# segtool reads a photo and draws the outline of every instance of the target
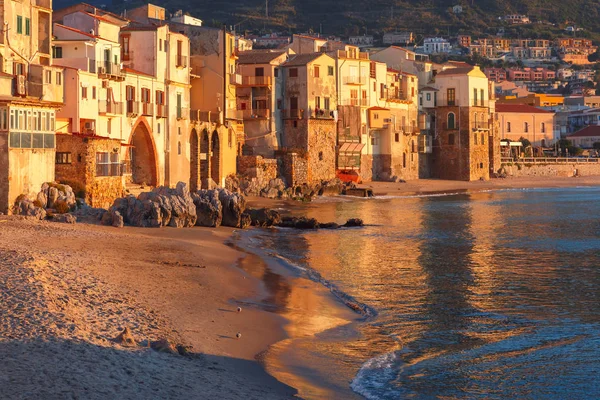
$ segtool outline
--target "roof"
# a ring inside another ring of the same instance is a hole
[[[150,77],[153,77],[153,75],[143,72],[127,67],[123,67],[122,70],[126,72],[135,74],[142,75]]]
[[[312,36],[299,34],[294,34],[293,37],[297,37],[302,38],[316,40],[323,41],[327,42],[328,40],[324,38]]]
[[[368,110],[377,111],[390,111],[388,110],[390,109],[381,107],[376,106],[368,108]]]
[[[397,73],[400,74],[410,76],[415,76],[417,75],[413,74],[403,71],[387,67],[387,72]],[[376,61],[374,62],[379,62],[377,61]]]
[[[320,57],[325,56],[330,57],[323,53],[310,53],[306,54],[298,54],[290,57],[289,61],[284,64],[285,67],[302,66],[306,65]]]
[[[464,67],[452,68],[448,69],[438,72],[436,76],[440,76],[461,75],[465,75],[473,71],[474,67],[470,66],[471,67]]]
[[[92,38],[99,38],[99,36],[87,33],[78,29],[67,26],[57,23],[55,23],[55,26],[57,26],[73,32]]]
[[[439,91],[439,90],[433,87],[429,86],[426,86],[422,88],[421,87],[420,91]]]
[[[495,108],[496,112],[501,113],[525,113],[529,114],[534,113],[540,113],[549,114],[554,112],[542,109],[532,106],[524,104],[496,104]]]
[[[251,50],[249,51],[240,52],[239,55],[238,64],[267,64],[276,59],[287,52],[283,51],[278,51],[274,52],[270,51],[265,51]]]
[[[600,126],[596,125],[590,125],[578,131],[571,135],[566,136],[570,138],[575,137],[600,137]]]

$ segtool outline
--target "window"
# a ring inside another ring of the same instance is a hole
[[[57,85],[62,85],[62,73],[60,72],[56,72],[56,81]]]
[[[130,43],[130,36],[128,35],[123,35],[121,38],[122,53],[122,57],[120,57],[124,60],[129,60],[130,56],[130,51],[129,47]]]
[[[428,102],[431,101],[431,93],[427,93],[426,95],[426,99]]]
[[[45,83],[50,84],[52,83],[52,71],[48,70],[46,70],[44,76],[45,74]]]
[[[328,76],[333,76],[334,74],[334,67],[332,66],[328,66]]]
[[[386,97],[385,94],[385,84],[381,83],[380,86],[380,98],[382,98],[382,99]]]
[[[183,41],[179,40],[177,42],[177,67],[187,67],[185,57],[183,53]]]
[[[98,152],[96,155],[96,177],[120,176],[120,170],[119,153]]]
[[[263,77],[264,75],[264,68],[262,67],[259,67],[255,68],[255,76],[258,77]]]
[[[8,130],[8,109],[6,108],[0,108],[0,130],[1,130],[5,131]]]
[[[180,140],[178,143],[178,155],[181,155],[182,153],[182,148]]]
[[[524,131],[525,133],[529,132],[529,124],[528,122],[524,122]]]
[[[400,135],[399,133],[395,133],[395,142],[399,142],[400,140]]]
[[[177,118],[181,119],[182,117],[182,97],[181,93],[178,93],[177,96]]]
[[[25,18],[25,35],[29,36],[30,34],[30,20],[29,18]]]
[[[481,106],[485,106],[484,101],[484,91],[482,88],[480,91],[480,100]]]
[[[324,157],[323,155],[323,151],[320,151],[318,154],[319,161],[323,161]]]
[[[541,133],[545,133],[546,131],[545,127],[545,123],[541,123]]]
[[[162,51],[162,41],[163,43],[162,39],[159,39],[159,51]]]
[[[511,131],[511,122],[507,122],[506,132],[507,131],[509,134]]]
[[[232,148],[233,146],[233,134],[231,129],[229,129],[228,132],[228,144],[229,148]]]
[[[52,49],[52,54],[53,58],[62,58],[62,47],[58,46],[54,46]]]
[[[92,99],[96,99],[96,88],[94,85],[92,88]]]
[[[81,98],[83,99],[87,99],[87,87],[82,87],[81,94]]]
[[[71,154],[70,152],[57,152],[56,154],[55,163],[58,164],[70,164],[72,163]]]
[[[452,113],[448,113],[447,118],[447,129],[456,129],[455,118],[455,114],[451,112]]]
[[[473,89],[473,105],[476,106],[478,105],[478,91],[477,89]]]
[[[474,144],[477,145],[478,143],[478,137],[477,133],[474,133],[473,138],[474,136]]]
[[[455,139],[454,134],[449,134],[448,137],[448,144],[450,145],[454,145],[455,143]]]
[[[447,90],[447,105],[450,106],[454,106],[456,105],[455,100],[455,90],[454,88],[450,88],[448,89]]]
[[[289,71],[289,76],[290,78],[295,77],[293,78],[298,77],[298,69],[296,68],[290,68]]]
[[[161,105],[165,104],[164,103],[164,92],[162,91],[157,90],[155,95],[156,97],[156,104]]]
[[[403,168],[406,168],[407,164],[406,153],[403,153]]]
[[[483,133],[481,133],[481,144],[484,145],[485,143],[485,134]]]
[[[17,16],[17,34],[22,34],[23,32],[23,17],[21,16]]]
[[[324,100],[324,109],[328,110],[332,109],[330,107],[330,99],[329,97],[325,97]]]
[[[279,75],[279,70],[278,68],[274,68],[274,76],[276,79]]]
[[[319,78],[320,76],[320,67],[315,65],[314,68],[314,76],[315,78]]]

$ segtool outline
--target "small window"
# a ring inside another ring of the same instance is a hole
[[[319,159],[319,161],[323,161],[323,153],[321,150],[318,155]]]
[[[431,93],[427,93],[426,95],[426,99],[428,102],[431,101]]]
[[[328,76],[333,76],[334,74],[334,67],[332,66],[328,66]]]
[[[87,99],[87,87],[82,87],[81,95],[82,99]]]
[[[314,66],[314,76],[315,78],[319,78],[320,76],[320,67],[318,66]]]
[[[507,126],[506,130],[509,134],[511,131],[511,122],[507,122]]]
[[[276,68],[274,70],[274,76],[276,79],[279,75],[279,70],[280,69]]]
[[[56,81],[57,85],[62,85],[62,73],[60,72],[56,72]]]
[[[96,99],[96,88],[94,85],[92,88],[92,99]]]
[[[182,147],[181,142],[178,142],[178,155],[181,155],[182,153]]]
[[[289,71],[289,76],[290,78],[294,77],[298,77],[298,69],[296,68],[290,68]]]
[[[528,122],[524,122],[524,131],[525,133],[529,132],[529,124]]]
[[[21,16],[17,16],[17,34],[22,34],[23,32],[23,17]]]
[[[478,143],[478,137],[477,133],[474,133],[474,144],[477,145]]]
[[[71,154],[70,152],[57,152],[56,155],[55,163],[58,164],[70,164],[72,163]]]
[[[25,35],[30,36],[30,20],[29,18],[25,18]]]
[[[277,109],[280,110],[283,108],[283,103],[282,99],[277,99]]]
[[[448,144],[450,145],[454,145],[455,143],[455,139],[454,134],[449,134],[448,137]]]
[[[58,46],[54,46],[56,47],[53,47],[53,58],[62,58],[62,47]]]
[[[181,127],[178,127],[178,135],[181,135]]]
[[[298,127],[298,123],[295,119],[293,122],[293,127],[296,128]]]
[[[455,114],[451,112],[452,113],[448,113],[447,118],[447,129],[454,129],[456,128],[455,123]]]
[[[484,145],[485,143],[485,134],[483,133],[481,133],[481,144]]]
[[[546,131],[545,123],[541,123],[541,132],[543,133],[547,132]]]
[[[52,71],[48,70],[46,70],[45,73],[45,81],[47,84],[51,84],[52,82]]]
[[[399,142],[400,140],[400,135],[399,133],[395,133],[395,142]]]

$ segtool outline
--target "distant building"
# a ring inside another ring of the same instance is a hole
[[[374,45],[374,37],[371,35],[364,35],[362,36],[350,36],[348,42],[353,45],[360,47],[369,47]]]
[[[496,104],[496,111],[500,128],[499,131],[500,140],[507,139],[518,142],[520,138],[524,138],[528,140],[535,146],[547,147],[552,145],[561,137],[554,134],[554,112],[524,104]]]
[[[469,48],[470,47],[472,43],[472,39],[470,35],[459,35],[457,38],[458,45],[465,48]]]
[[[288,36],[280,36],[275,34],[271,34],[266,36],[260,37],[254,39],[255,48],[280,48],[289,45],[291,38]]]
[[[503,19],[509,23],[514,24],[528,24],[531,22],[528,16],[524,15],[505,15]]]
[[[186,25],[201,26],[202,26],[203,21],[200,19],[193,17],[189,15],[185,15],[182,11],[183,10],[178,10],[170,19],[171,21],[181,23]]]
[[[463,11],[463,7],[460,5],[456,5],[452,7],[452,10],[454,14],[461,14]]]
[[[423,50],[425,54],[432,54],[449,53],[451,48],[450,44],[446,39],[436,37],[436,38],[424,38]]]
[[[505,69],[501,68],[486,68],[485,67],[484,72],[490,81],[495,81],[493,82],[499,83],[504,81],[507,80],[507,74]]]
[[[594,143],[600,143],[600,126],[596,125],[590,125],[578,131],[571,135],[567,136],[567,139],[575,146],[580,147],[586,149],[590,149],[594,147]]]
[[[411,32],[389,32],[384,34],[383,39],[383,45],[404,45],[414,43],[414,34]]]

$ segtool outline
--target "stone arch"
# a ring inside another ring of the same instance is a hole
[[[199,146],[200,150],[199,160],[200,176],[200,181],[202,185],[206,188],[208,188],[208,180],[210,176],[210,167],[209,163],[210,151],[210,143],[208,131],[204,129],[201,134]]]
[[[220,176],[221,164],[220,160],[221,156],[221,145],[219,135],[216,130],[212,133],[211,140],[211,157],[210,161],[211,175],[212,180],[218,185],[220,185]]]
[[[200,174],[200,144],[198,136],[196,129],[192,129],[189,142],[190,144],[190,191],[194,192],[201,188]]]
[[[153,186],[157,186],[158,178],[158,164],[156,146],[152,135],[152,131],[146,119],[142,117],[134,125],[130,139],[131,151],[131,160],[132,182],[136,184],[144,184]]]

